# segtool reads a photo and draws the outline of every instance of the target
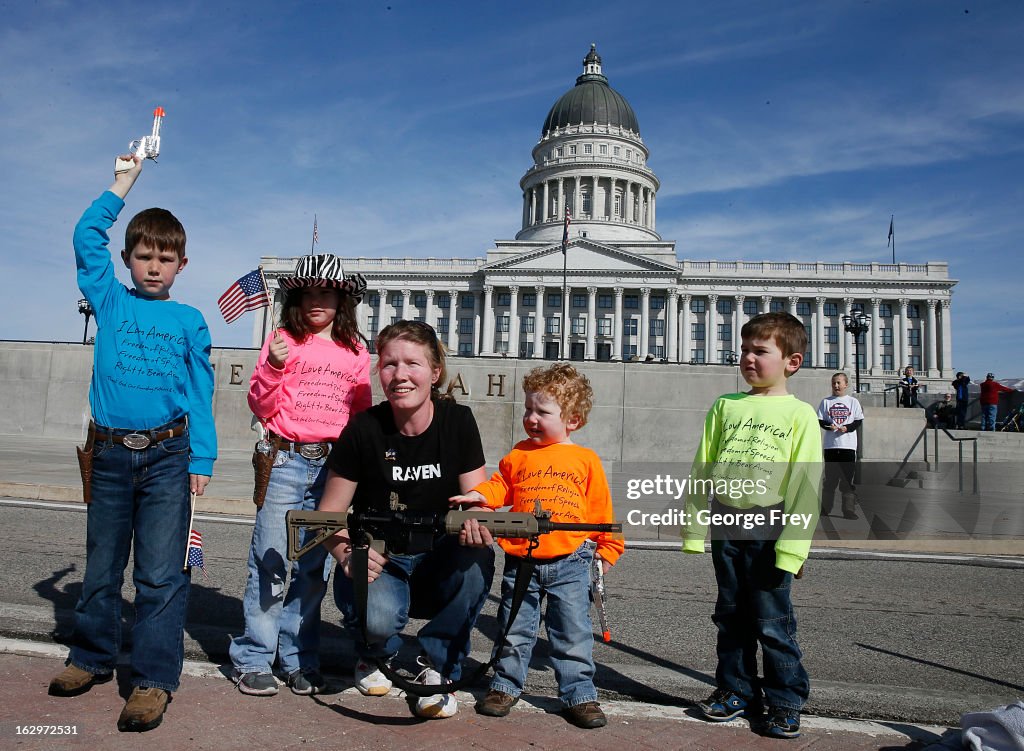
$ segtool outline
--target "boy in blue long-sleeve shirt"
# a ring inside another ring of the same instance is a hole
[[[95,312],[97,327],[89,400],[93,419],[85,449],[85,461],[92,464],[91,493],[87,485],[87,560],[81,597],[75,608],[72,644],[66,669],[49,683],[50,695],[75,696],[112,677],[121,644],[121,587],[128,558],[134,544],[135,623],[132,629],[131,694],[118,720],[119,731],[147,731],[161,723],[171,693],[178,688],[183,659],[183,633],[191,575],[182,569],[189,535],[190,493],[202,494],[210,478],[216,454],[216,436],[212,411],[213,379],[208,328],[200,311],[169,299],[173,282],[186,265],[184,228],[169,210],[154,208],[140,212],[129,223],[121,256],[130,271],[133,290],[116,280],[107,236],[142,168],[139,157],[123,157],[135,162],[131,169],[116,174],[113,185],[86,210],[75,228],[74,243],[79,287]]]

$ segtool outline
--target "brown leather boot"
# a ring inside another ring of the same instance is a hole
[[[587,702],[570,707],[564,710],[564,714],[570,722],[578,727],[586,729],[593,729],[603,727],[607,724],[607,719],[597,702]]]
[[[72,665],[68,665],[61,673],[52,679],[49,685],[48,692],[50,696],[69,697],[76,696],[86,692],[95,685],[110,681],[113,677],[113,673],[100,674],[92,673]]]
[[[119,731],[126,732],[142,732],[150,730],[160,725],[170,697],[167,691],[157,688],[136,686],[132,691],[121,713],[117,723]]]

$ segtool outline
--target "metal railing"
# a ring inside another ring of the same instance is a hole
[[[935,467],[939,467],[939,433],[940,429],[951,441],[956,443],[958,451],[958,489],[961,495],[964,491],[964,453],[963,446],[964,442],[972,442],[972,495],[979,495],[978,466],[978,452],[977,437],[956,437],[945,428],[931,428],[927,427],[923,430],[924,438],[924,452],[926,464],[930,465],[929,458],[928,433],[929,429],[933,432],[934,462]]]

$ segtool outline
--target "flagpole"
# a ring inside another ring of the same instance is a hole
[[[263,266],[259,264],[258,268],[264,287],[271,296],[271,328],[275,328],[277,324],[276,313],[276,294],[272,293],[265,277]],[[269,332],[264,324],[264,338]]]
[[[567,278],[567,246],[563,244],[563,331],[562,360],[570,360],[568,351],[569,343],[569,308]]]
[[[188,528],[188,538],[186,542],[186,546],[185,557],[183,563],[183,571],[187,572],[189,570],[188,559],[189,546],[194,518],[196,499],[196,493],[191,493],[190,508],[190,514]]]
[[[895,247],[894,218],[894,213],[891,217],[889,230],[888,234],[887,247],[891,242],[892,248],[892,261],[893,265],[896,265]]]
[[[561,359],[569,361],[569,307],[567,277],[567,257],[568,231],[570,216],[570,210],[566,204],[563,228],[562,248],[563,260],[563,287],[562,291],[563,303],[563,324],[561,354]]]
[[[311,244],[310,255],[312,256],[314,253],[314,247],[317,241],[317,225],[316,214],[314,214],[314,223]]]
[[[891,220],[890,229],[892,240],[892,257],[893,265],[896,264],[895,243],[894,219],[894,215],[891,215]]]

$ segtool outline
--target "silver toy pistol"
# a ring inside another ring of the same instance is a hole
[[[160,151],[160,130],[165,112],[162,107],[157,107],[153,113],[154,117],[151,135],[145,136],[137,140],[133,140],[129,145],[129,152],[134,156],[138,156],[144,159],[156,159]],[[115,173],[123,172],[131,169],[134,163],[132,160],[125,160],[118,157],[115,163]]]

